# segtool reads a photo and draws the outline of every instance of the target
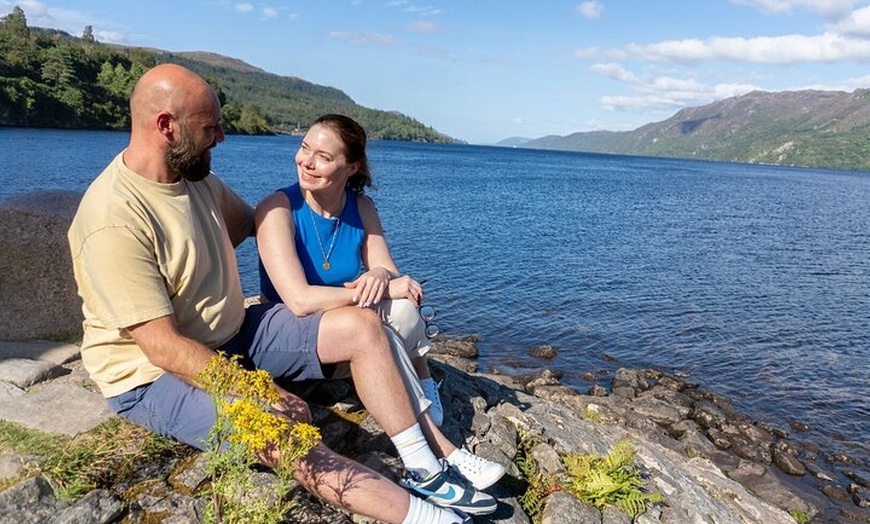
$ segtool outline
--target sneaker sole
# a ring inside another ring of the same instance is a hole
[[[447,508],[459,510],[468,515],[487,515],[495,512],[498,506],[498,502],[494,500],[491,506],[483,506],[471,507],[453,503],[444,503],[436,499],[426,499],[430,502],[436,505]]]

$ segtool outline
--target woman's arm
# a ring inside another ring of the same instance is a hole
[[[384,235],[380,220],[373,202],[365,196],[358,196],[358,207],[363,225],[366,234],[361,253],[362,259],[368,271],[349,285],[358,290],[360,305],[366,305],[377,302],[384,297],[392,299],[408,298],[418,306],[422,298],[422,286],[409,276],[401,276],[394,262]]]
[[[257,207],[255,213],[257,246],[262,263],[280,297],[294,314],[301,316],[342,306],[354,304],[353,298],[355,294],[354,290],[338,287],[309,285],[295,247],[295,228],[288,198],[283,192],[276,192],[264,199]]]

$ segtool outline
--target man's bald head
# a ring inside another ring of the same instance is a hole
[[[185,68],[174,64],[161,64],[147,71],[136,84],[130,100],[132,123],[134,129],[141,126],[148,126],[160,112],[168,112],[176,118],[183,118],[195,113],[209,110],[220,105],[212,87],[199,76]]]
[[[147,177],[157,181],[173,181],[182,177],[194,181],[207,176],[210,171],[210,149],[225,138],[221,124],[220,104],[215,92],[209,84],[193,72],[174,64],[162,64],[147,71],[138,81],[130,98],[131,116],[131,129],[130,144],[124,154],[124,160],[131,168]]]

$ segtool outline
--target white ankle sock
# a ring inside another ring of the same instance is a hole
[[[414,496],[410,495],[410,503],[408,512],[401,524],[461,524],[462,518],[449,509],[439,507]]]
[[[419,424],[415,424],[390,438],[395,446],[406,469],[421,474],[423,478],[427,478],[441,470],[441,465],[429,447],[425,438]]]

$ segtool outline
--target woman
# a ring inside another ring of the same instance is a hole
[[[267,300],[284,302],[293,313],[299,316],[344,306],[371,307],[379,313],[393,342],[394,352],[428,442],[479,489],[485,489],[504,474],[504,468],[453,445],[438,429],[443,415],[436,385],[430,375],[425,356],[431,345],[425,334],[425,324],[418,311],[423,295],[421,284],[409,276],[400,275],[390,254],[374,204],[363,192],[372,184],[366,156],[366,135],[362,127],[348,116],[329,114],[316,120],[304,137],[295,158],[298,182],[266,197],[257,207],[256,215],[262,296]]]

